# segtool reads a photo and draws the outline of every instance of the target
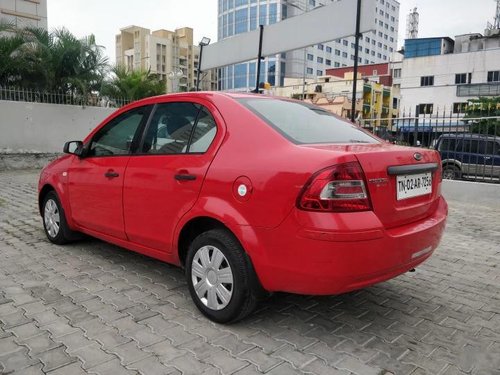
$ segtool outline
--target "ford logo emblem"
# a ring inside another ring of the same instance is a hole
[[[422,160],[422,154],[418,153],[415,153],[414,155],[414,159],[418,161]]]

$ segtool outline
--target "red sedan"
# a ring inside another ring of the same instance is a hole
[[[255,95],[217,93],[169,94],[142,100],[122,108],[107,118],[83,141],[68,142],[64,148],[66,155],[53,162],[42,171],[39,183],[39,206],[48,240],[61,245],[83,233],[185,268],[188,286],[196,306],[209,318],[218,322],[236,321],[251,312],[262,292],[280,291],[305,294],[337,294],[365,287],[392,278],[413,268],[428,258],[438,245],[445,227],[447,205],[441,194],[441,166],[437,151],[391,145],[318,107],[301,102]]]

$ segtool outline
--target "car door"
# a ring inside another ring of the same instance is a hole
[[[130,241],[164,252],[171,252],[173,232],[178,221],[196,202],[206,173],[220,143],[222,135],[222,119],[214,107],[208,108],[209,102],[204,105],[194,102],[185,101],[158,104],[155,108],[145,133],[139,153],[131,157],[125,174],[124,187],[124,212],[126,233]]]
[[[145,123],[151,110],[151,106],[145,106],[132,109],[114,118],[98,130],[86,145],[83,157],[74,157],[68,172],[68,184],[71,212],[74,221],[83,228],[103,234],[122,239],[126,239],[124,228],[123,211],[123,184],[125,171],[134,145],[138,145],[138,140],[141,134],[141,129]]]

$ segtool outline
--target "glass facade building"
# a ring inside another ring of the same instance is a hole
[[[303,77],[312,78],[326,74],[326,69],[354,65],[354,37],[352,36],[270,57],[266,57],[261,64],[261,74],[259,82],[268,82],[273,86],[282,86],[284,82],[284,77]],[[238,34],[258,29],[260,25],[269,25],[301,14],[334,1],[355,1],[353,0],[218,0],[218,41],[226,39]],[[360,40],[359,59],[359,64],[371,64],[389,62],[390,54],[396,50],[397,45],[400,4],[395,0],[376,0],[377,4],[374,16],[375,27],[373,31],[364,34]],[[220,90],[245,91],[255,88],[257,65],[255,61],[219,68],[219,76],[218,86]],[[327,24],[317,27],[333,27]]]
[[[286,6],[282,5],[283,1],[279,0],[218,0],[218,41],[239,34],[258,29],[260,25],[269,25],[280,21],[286,17]],[[219,69],[219,80],[218,85],[220,90],[226,90],[247,91],[254,88],[256,84],[257,64],[257,60],[224,67]],[[271,57],[267,57],[261,61],[261,70],[259,82],[269,82],[272,86],[283,84],[285,68],[285,63],[281,55]]]

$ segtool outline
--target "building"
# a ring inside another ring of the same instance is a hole
[[[18,28],[31,27],[42,28],[47,30],[47,0],[0,0],[0,22],[12,24]]]
[[[355,116],[358,122],[364,126],[373,128],[388,127],[390,130],[393,124],[392,119],[398,115],[399,89],[394,89],[391,85],[392,80],[389,69],[389,63],[360,67],[363,72],[358,72],[356,99],[356,112]],[[340,68],[328,70],[329,75],[306,80],[305,86],[302,78],[286,78],[284,87],[274,87],[273,94],[278,96],[300,98],[304,98],[334,113],[347,118],[351,118],[352,104],[353,73],[352,68]]]
[[[454,40],[448,37],[436,38],[406,39],[405,43],[404,56],[399,68],[393,70],[394,82],[400,85],[401,91],[401,108],[403,112],[432,117],[447,114],[459,114],[463,113],[468,100],[482,96],[500,96],[500,30],[488,30],[488,35],[470,34],[456,36]]]
[[[148,70],[152,73],[157,74],[166,81],[167,92],[192,91],[196,86],[199,52],[199,46],[193,44],[193,29],[186,27],[171,31],[162,29],[151,32],[149,29],[137,26],[129,26],[120,30],[120,34],[116,35],[116,64],[125,66],[128,70]],[[201,74],[200,89],[205,90],[216,90],[216,84],[214,71],[208,71]]]
[[[349,37],[266,58],[262,63],[262,72],[260,81],[267,81],[273,86],[283,86],[285,76],[291,78],[312,78],[325,75],[325,71],[330,68],[352,66],[354,62],[354,53],[355,41],[354,37]],[[266,25],[275,23],[338,0],[218,0],[218,41],[232,36],[257,29],[260,24]],[[364,35],[360,40],[358,60],[362,64],[370,64],[388,62],[390,54],[396,50],[399,20],[399,3],[395,0],[377,0],[376,14],[374,14],[376,29]],[[256,61],[220,68],[219,85],[220,90],[245,90],[255,87],[256,77]]]

